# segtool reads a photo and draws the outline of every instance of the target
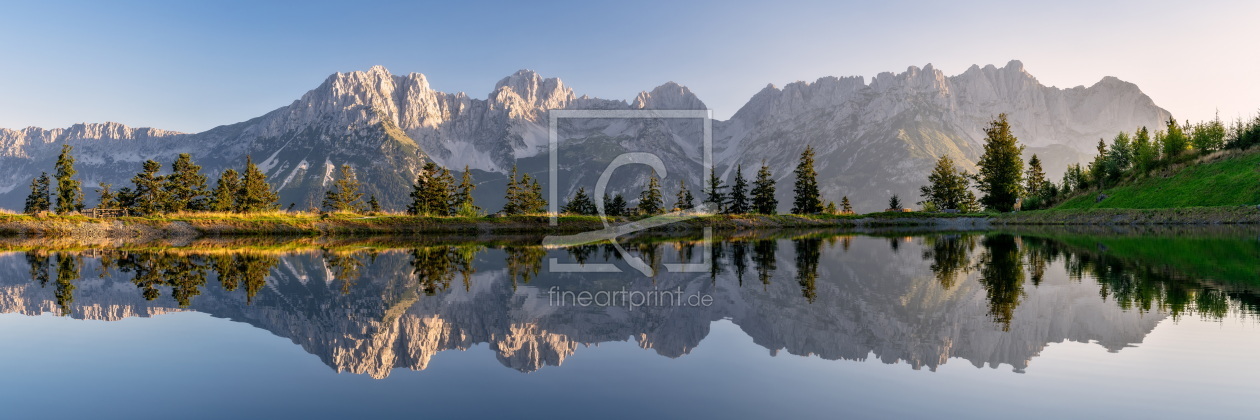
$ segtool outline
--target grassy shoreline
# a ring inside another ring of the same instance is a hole
[[[0,237],[38,237],[84,239],[102,238],[119,239],[151,239],[177,237],[241,237],[258,236],[313,237],[380,235],[434,235],[497,236],[521,234],[552,234],[586,232],[605,228],[602,221],[596,216],[560,216],[557,226],[551,226],[547,216],[482,217],[476,218],[337,214],[322,216],[317,214],[276,212],[257,214],[183,214],[149,217],[127,217],[115,219],[97,219],[81,216],[0,214]],[[709,227],[722,232],[767,229],[830,228],[855,230],[906,227],[947,230],[987,228],[992,225],[1148,225],[1260,224],[1260,209],[1255,206],[1221,206],[1160,209],[1057,209],[1002,214],[876,213],[860,215],[711,215],[681,221],[652,229],[651,232],[684,233]],[[613,225],[633,221],[626,218],[615,218],[608,221]]]

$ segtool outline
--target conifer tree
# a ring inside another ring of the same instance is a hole
[[[715,168],[711,168],[709,178],[705,189],[706,197],[704,201],[709,211],[716,214],[725,212],[728,200],[725,190],[727,188],[722,180],[717,176]]]
[[[603,199],[605,211],[605,215],[610,216],[623,216],[627,215],[627,203],[622,194],[618,194],[612,197],[605,193]]]
[[[116,194],[112,190],[112,185],[107,183],[102,182],[98,184],[99,192],[99,199],[97,208],[104,209],[115,209],[119,207]]]
[[[241,182],[240,193],[236,199],[239,212],[257,212],[273,210],[278,207],[278,195],[272,191],[266,179],[266,175],[252,162],[252,157],[247,156],[246,171]]]
[[[812,146],[807,146],[805,150],[801,155],[800,160],[794,172],[796,178],[794,188],[795,199],[790,213],[797,214],[815,214],[822,211],[822,205],[819,188],[816,180],[817,175],[814,165],[815,152]]]
[[[202,167],[192,162],[190,154],[182,153],[172,164],[172,173],[164,178],[164,188],[166,201],[164,206],[168,212],[178,212],[186,210],[202,211],[207,209],[206,192],[206,177],[200,173]]]
[[[505,198],[506,202],[502,211],[504,214],[513,215],[524,213],[522,203],[523,196],[521,187],[518,181],[518,168],[514,165],[508,177]]]
[[[654,169],[650,175],[647,189],[641,192],[640,199],[637,208],[637,212],[642,215],[646,215],[650,216],[659,214],[663,212],[663,201],[658,178],[655,175]]]
[[[136,196],[134,191],[129,187],[124,187],[119,189],[115,196],[117,200],[117,209],[132,209],[136,208]]]
[[[453,214],[453,179],[448,170],[439,167],[435,162],[428,161],[419,173],[411,195],[412,202],[408,207],[408,213],[415,215],[438,216],[448,216]]]
[[[593,215],[598,213],[594,203],[586,192],[584,187],[580,187],[562,210],[565,213],[580,215]]]
[[[216,188],[213,190],[210,208],[211,211],[222,212],[228,212],[239,211],[239,207],[237,202],[237,198],[240,194],[241,182],[238,172],[233,169],[226,169],[220,176],[217,182]]]
[[[761,166],[754,181],[754,186],[751,192],[752,196],[752,210],[757,213],[764,214],[776,214],[778,202],[775,196],[776,182],[773,178],[770,168],[763,161]]]
[[[1041,198],[1046,181],[1046,177],[1042,166],[1041,161],[1037,155],[1033,154],[1028,163],[1028,167],[1024,177],[1025,185],[1024,189],[1027,196]]]
[[[1011,211],[1019,198],[1023,195],[1023,161],[1020,155],[1023,149],[1018,140],[1012,133],[1005,114],[999,114],[998,119],[994,121],[985,129],[986,137],[984,152],[977,165],[980,169],[977,175],[978,189],[984,194],[979,201],[987,208],[1004,212]]]
[[[742,165],[737,165],[735,179],[731,189],[730,198],[727,212],[733,214],[742,214],[749,213],[751,209],[750,206],[748,192],[748,184],[742,174]]]
[[[675,208],[680,211],[689,211],[695,209],[694,198],[690,191],[688,190],[685,181],[680,180],[679,185],[679,189],[676,195]]]
[[[842,213],[846,214],[850,214],[854,213],[854,212],[849,199],[847,195],[842,197],[841,208]]]
[[[356,213],[361,212],[364,206],[362,202],[363,194],[359,191],[360,185],[351,166],[347,164],[343,164],[340,169],[338,177],[333,181],[333,187],[326,192],[322,204],[323,208],[330,211]],[[442,207],[445,208],[445,202]]]
[[[537,179],[525,174],[522,178],[528,186],[527,193],[525,199],[525,206],[528,214],[539,214],[547,212],[547,202],[543,197],[542,188]]]
[[[455,190],[452,200],[453,206],[456,213],[467,211],[474,213],[479,212],[480,208],[475,205],[473,196],[473,192],[476,187],[472,179],[469,166],[466,165],[462,173],[461,182]]]
[[[981,209],[981,205],[976,195],[972,191],[968,190],[966,196],[966,202],[960,210],[965,213],[978,213]]]
[[[924,203],[931,203],[938,209],[960,209],[965,201],[969,182],[966,174],[958,170],[952,158],[947,155],[938,159],[936,166],[928,178],[928,185],[919,188]]]
[[[889,200],[889,209],[893,211],[899,211],[903,208],[899,197],[897,194],[893,194]]]
[[[1171,116],[1167,123],[1167,128],[1163,140],[1163,153],[1164,159],[1170,162],[1181,155],[1186,149],[1189,143],[1189,139],[1187,138],[1183,129]]]
[[[838,213],[838,209],[836,205],[833,201],[828,201],[824,208],[824,213],[833,215]]]
[[[142,164],[142,171],[136,174],[131,180],[135,187],[133,198],[134,210],[145,215],[153,215],[164,211],[165,193],[162,187],[164,177],[157,174],[161,167],[161,163],[149,159]]]
[[[1221,120],[1218,113],[1214,120],[1198,124],[1194,128],[1191,138],[1191,142],[1196,149],[1203,153],[1213,152],[1224,147],[1227,133],[1225,125]]]
[[[26,200],[23,213],[32,214],[51,210],[51,198],[50,193],[51,181],[46,172],[42,172],[40,176],[32,180],[31,191]]]
[[[83,196],[80,182],[73,177],[78,173],[74,167],[75,159],[71,154],[73,147],[67,144],[63,144],[62,150],[57,160],[55,178],[57,182],[57,195],[56,212],[62,214],[79,211],[83,209]]]
[[[1133,143],[1134,166],[1140,173],[1144,173],[1153,168],[1158,158],[1159,152],[1152,140],[1149,131],[1146,127],[1142,127],[1135,132]]]
[[[377,213],[381,212],[381,206],[375,195],[371,195],[367,205],[370,212]]]

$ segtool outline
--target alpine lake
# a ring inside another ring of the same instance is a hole
[[[1098,227],[949,232],[789,230],[713,235],[650,235],[571,247],[543,247],[538,236],[393,238],[200,239],[181,244],[87,245],[35,239],[0,238],[0,403],[8,418],[418,418],[422,417],[557,418],[817,418],[934,416],[975,418],[1158,417],[1251,417],[1260,391],[1260,229],[1252,227]]]

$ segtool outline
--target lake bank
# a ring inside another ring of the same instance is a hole
[[[253,215],[193,214],[159,217],[128,217],[113,219],[97,219],[84,216],[30,215],[0,215],[0,237],[53,238],[83,241],[117,240],[149,241],[167,238],[242,237],[264,236],[299,237],[369,236],[376,235],[407,236],[455,235],[472,237],[579,233],[604,229],[606,225],[596,216],[561,216],[556,226],[551,226],[546,216],[479,217],[475,218],[386,215],[325,215],[277,212]],[[1260,209],[1254,206],[1227,206],[1160,209],[1097,209],[1045,210],[1003,214],[876,213],[861,215],[711,215],[679,220],[652,228],[651,232],[681,234],[701,231],[705,226],[721,232],[785,229],[847,229],[857,232],[906,229],[929,231],[982,230],[998,226],[1043,225],[1175,225],[1260,224]],[[608,223],[616,225],[635,221],[627,218],[611,218]]]

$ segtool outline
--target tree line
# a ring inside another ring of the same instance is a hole
[[[132,186],[113,191],[113,185],[101,182],[98,186],[98,209],[127,209],[131,214],[146,215],[191,211],[212,211],[249,213],[278,209],[278,195],[272,191],[264,173],[247,157],[244,175],[233,169],[227,169],[221,174],[214,189],[208,188],[206,176],[201,173],[202,167],[193,162],[190,154],[183,153],[171,165],[169,174],[159,174],[163,165],[155,160],[143,161],[141,171],[131,178]],[[64,145],[55,165],[55,191],[46,171],[31,182],[31,191],[25,202],[24,212],[30,214],[48,211],[64,214],[81,211],[85,206],[81,182],[77,180],[72,146]]]
[[[155,160],[145,160],[129,186],[115,191],[112,184],[99,183],[98,209],[125,209],[136,215],[207,211],[247,213],[277,210],[279,197],[271,188],[264,173],[247,156],[243,175],[235,169],[223,170],[213,189],[208,186],[207,178],[188,153],[178,155],[167,174],[161,174],[163,165]],[[485,215],[472,196],[476,186],[467,165],[458,184],[449,170],[429,160],[420,170],[413,185],[406,211],[409,215],[478,217]],[[705,211],[716,214],[777,214],[776,181],[770,168],[764,161],[750,183],[740,166],[735,167],[734,181],[729,185],[712,168],[702,192]],[[661,188],[661,181],[653,171],[634,205],[621,194],[592,197],[583,186],[562,207],[563,214],[592,215],[599,213],[595,199],[601,199],[606,214],[612,216],[650,216],[672,211],[693,211],[698,209],[695,196],[682,181],[671,206],[667,207]],[[72,146],[64,144],[52,179],[46,172],[32,180],[24,211],[29,214],[51,211],[62,214],[80,211],[85,207],[81,183],[77,180]],[[792,214],[836,214],[853,212],[848,196],[843,197],[839,206],[822,200],[815,167],[815,150],[807,145],[794,171]],[[324,195],[320,206],[323,211],[350,213],[381,212],[381,205],[377,198],[365,194],[352,166],[343,164]],[[508,177],[503,215],[544,214],[547,206],[538,179],[527,173],[522,175],[514,165]]]
[[[1046,208],[1084,191],[1112,187],[1123,181],[1148,176],[1153,172],[1177,164],[1194,164],[1196,158],[1222,150],[1250,148],[1260,143],[1260,116],[1227,125],[1219,119],[1197,123],[1180,122],[1170,117],[1163,129],[1152,132],[1144,126],[1131,133],[1121,132],[1108,144],[1101,138],[1097,146],[1098,153],[1089,165],[1071,164],[1058,184],[1048,179],[1038,155],[1031,155],[1026,166],[1021,156],[1024,148],[1012,133],[1005,114],[1001,114],[985,130],[984,152],[977,164],[978,173],[970,174],[960,169],[949,156],[940,157],[928,179],[928,184],[920,188],[924,211],[955,209],[964,212],[975,212],[984,209],[1006,212],[1018,208],[1026,210]],[[978,198],[972,190],[973,185],[981,194]]]
[[[711,168],[702,191],[704,195],[701,203],[706,211],[715,214],[778,214],[778,203],[776,196],[776,181],[770,167],[763,161],[751,183],[745,176],[741,165],[736,165],[733,183],[729,185]],[[632,207],[621,193],[611,196],[606,194],[601,198],[606,216],[651,216],[671,212],[697,211],[696,197],[683,181],[679,181],[679,188],[673,199],[673,205],[667,207],[661,189],[661,181],[653,170],[649,175],[647,186],[639,195],[637,204]],[[843,197],[840,208],[832,202],[823,203],[815,169],[815,153],[813,147],[808,145],[801,155],[794,171],[795,178],[792,214],[832,214],[853,212],[847,196]],[[563,213],[581,215],[597,215],[598,210],[593,198],[581,187],[570,197],[561,209]],[[512,206],[513,198],[509,193],[509,206]],[[542,207],[536,207],[537,212],[541,212]]]

